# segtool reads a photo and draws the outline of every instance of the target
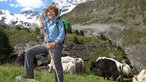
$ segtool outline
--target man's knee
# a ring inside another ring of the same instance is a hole
[[[28,56],[32,54],[33,52],[33,50],[32,49],[29,49],[25,50],[25,56]]]

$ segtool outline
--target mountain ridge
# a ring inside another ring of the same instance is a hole
[[[39,22],[38,15],[40,12],[40,14],[43,13],[44,8],[43,10],[39,12],[35,11],[30,10],[21,12],[20,14],[15,14],[7,10],[0,10],[0,21],[10,26],[10,28],[15,28],[16,25],[20,25],[22,29],[23,28],[28,28],[33,29],[37,27],[38,27]],[[69,12],[77,5],[84,2],[91,1],[89,0],[54,0],[53,4],[57,6],[59,9],[60,15],[62,15]]]

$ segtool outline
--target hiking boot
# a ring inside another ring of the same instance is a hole
[[[22,78],[27,79],[34,79],[34,76],[27,74],[23,75],[22,74]]]

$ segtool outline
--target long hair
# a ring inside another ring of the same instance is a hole
[[[47,16],[47,12],[51,10],[55,11],[55,16],[59,15],[58,14],[58,8],[54,5],[51,4],[47,6],[44,12]]]

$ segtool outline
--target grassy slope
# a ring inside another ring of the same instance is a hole
[[[92,55],[91,59],[90,60],[85,62],[85,67],[86,67],[85,71],[86,69],[85,73],[90,75],[75,75],[65,74],[65,82],[95,82],[98,80],[100,82],[109,82],[111,81],[108,81],[104,80],[98,76],[98,77],[94,75],[93,75],[96,70],[91,73],[88,69],[90,65],[91,60],[92,61],[94,61],[100,56],[105,56],[109,57],[109,53],[115,53],[117,55],[121,55],[121,51],[115,50],[113,49],[115,48],[107,49],[107,46],[98,46],[95,50],[95,51]],[[14,30],[10,30],[8,31],[7,29],[7,34],[9,34],[10,42],[11,40],[11,45],[15,45],[16,44],[25,41],[23,42],[27,42],[29,40],[35,40],[36,35],[37,36],[33,31],[29,32],[28,32],[24,30],[18,30],[20,31]],[[1,66],[0,69],[0,81],[5,82],[14,82],[14,79],[16,76],[24,73],[22,67],[6,66]],[[47,81],[54,82],[54,74],[51,73],[51,74],[45,72],[41,72],[35,71],[36,73],[36,78],[41,82],[45,82]],[[78,40],[78,41],[87,42],[95,42],[100,44],[104,44],[111,45],[106,41],[104,41],[100,39],[92,37],[81,36],[77,36]],[[67,35],[67,39],[65,40],[69,40],[72,41],[76,35],[68,34]],[[111,82],[114,82],[112,80]],[[24,38],[25,37],[27,38]]]
[[[38,34],[36,34],[34,30],[11,30],[7,29],[6,28],[5,33],[8,35],[11,46],[14,46],[19,43],[23,43],[31,41],[36,41],[37,39],[36,38]]]
[[[97,23],[117,23],[132,24],[130,25],[134,24],[137,25],[141,24],[145,24],[146,18],[145,13],[146,7],[145,5],[146,1],[144,0],[93,0],[95,1],[86,2],[88,3],[83,3],[79,5],[70,12],[64,15],[63,14],[63,18],[67,19],[71,24],[77,24],[75,23],[83,24],[90,23],[88,24]]]
[[[24,74],[23,70],[25,70],[21,67],[16,67],[8,65],[3,65],[1,66],[0,67],[0,81],[3,82],[15,82],[15,77],[19,75]],[[114,81],[104,80],[103,78],[98,76],[92,75],[75,75],[77,74],[73,75],[69,74],[65,74],[64,79],[65,81],[63,82],[98,82],[96,81],[101,82],[116,82]],[[37,71],[35,69],[35,75],[36,79],[40,82],[55,82],[54,77],[54,73],[43,72]]]

